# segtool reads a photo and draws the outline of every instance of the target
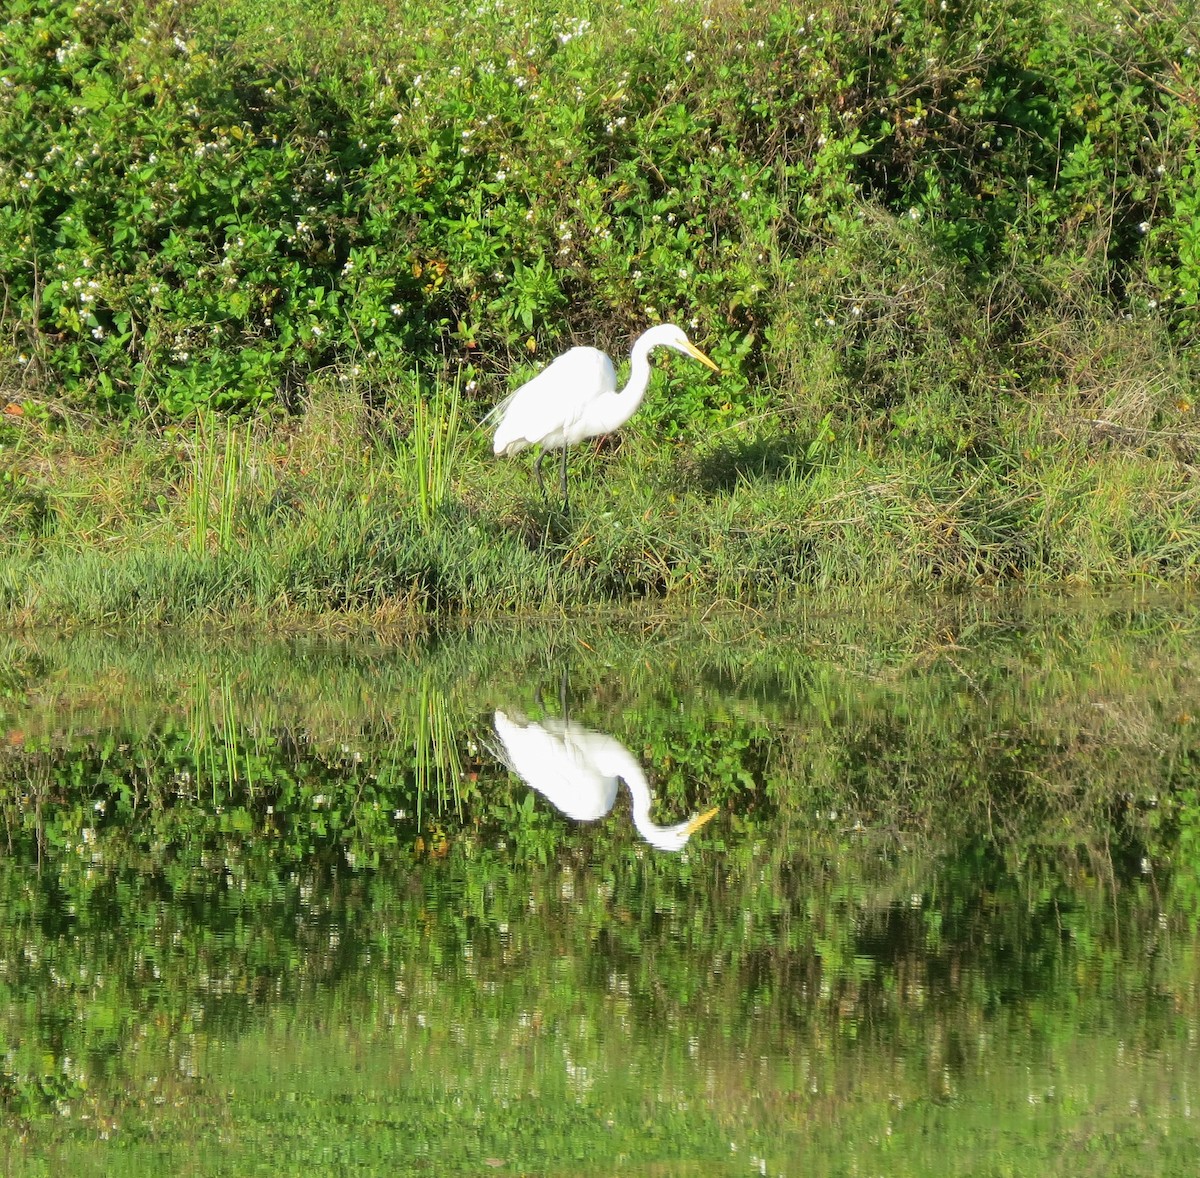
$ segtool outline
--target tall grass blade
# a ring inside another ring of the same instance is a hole
[[[458,380],[451,385],[437,384],[429,400],[421,396],[419,377],[414,383],[413,417],[407,456],[413,495],[421,523],[428,527],[450,494],[461,427],[461,392]]]

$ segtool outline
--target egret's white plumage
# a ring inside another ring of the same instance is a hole
[[[611,432],[627,422],[643,401],[650,379],[649,353],[656,347],[667,347],[695,358],[717,372],[718,368],[676,325],[664,324],[647,330],[633,343],[629,381],[618,393],[615,367],[606,353],[591,347],[573,347],[551,363],[545,370],[516,390],[487,415],[496,422],[493,444],[495,455],[512,456],[533,445],[541,447],[534,471],[541,486],[541,463],[548,450],[562,449],[561,490],[566,503],[566,448],[588,438]]]
[[[681,851],[691,835],[717,814],[716,808],[672,826],[659,826],[650,819],[652,795],[643,769],[627,748],[613,737],[567,721],[551,719],[535,722],[513,718],[497,709],[493,722],[502,749],[496,750],[508,767],[564,814],[577,821],[593,821],[607,814],[615,803],[619,780],[624,780],[632,795],[634,824],[644,839],[659,850]]]

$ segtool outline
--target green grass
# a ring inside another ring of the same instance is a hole
[[[350,393],[329,393],[298,420],[273,426],[55,433],[26,420],[9,430],[6,533],[0,540],[0,615],[10,624],[111,625],[123,622],[294,625],[315,619],[364,624],[511,613],[559,612],[649,598],[689,609],[725,600],[766,607],[793,596],[939,590],[987,586],[1187,582],[1200,570],[1200,495],[1185,466],[1152,442],[1085,429],[1050,431],[1045,407],[1020,407],[969,455],[920,451],[907,441],[856,436],[835,420],[783,428],[771,419],[705,440],[662,440],[634,424],[613,445],[581,447],[571,455],[572,504],[568,513],[539,495],[526,459],[494,460],[485,433],[459,428],[457,399],[432,396],[409,425],[366,408]]]

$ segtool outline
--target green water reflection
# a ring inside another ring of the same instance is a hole
[[[216,642],[194,650],[166,638],[0,640],[0,787],[5,855],[0,860],[0,1077],[6,1172],[55,1174],[496,1173],[553,1174],[1193,1174],[1200,1140],[1200,677],[1200,642],[1189,601],[953,604],[900,615],[736,619],[687,628],[642,617],[615,628],[472,632],[398,645]],[[657,834],[713,807],[718,815],[675,845]],[[531,770],[521,735],[542,748]]]

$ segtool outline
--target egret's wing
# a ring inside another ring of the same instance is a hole
[[[567,351],[536,376],[524,384],[492,410],[485,421],[497,420],[494,453],[513,453],[531,445],[550,447],[562,445],[564,432],[580,417],[594,398],[616,390],[616,373],[611,361],[605,353],[591,347],[576,347]]]
[[[491,428],[505,413],[520,390],[518,389],[508,395],[488,411],[479,421],[479,428]]]
[[[603,777],[581,755],[575,743],[535,722],[516,723],[498,709],[494,716],[494,728],[508,756],[502,758],[508,767],[567,816],[578,821],[589,821],[601,817],[611,809],[616,795],[616,780]]]

